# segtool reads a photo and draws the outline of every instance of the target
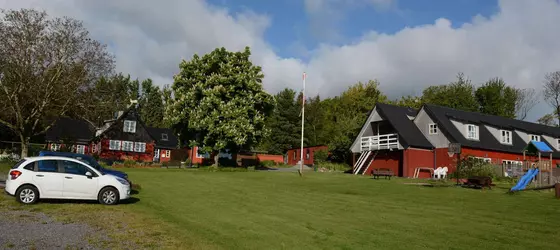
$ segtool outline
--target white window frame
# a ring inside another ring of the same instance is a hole
[[[60,144],[53,144],[55,143],[51,144],[50,149],[52,151],[56,151],[60,150]]]
[[[512,145],[512,131],[506,130],[500,130],[500,140],[502,144]]]
[[[472,124],[467,124],[466,127],[466,138],[470,140],[479,140],[479,126]],[[471,136],[471,133],[470,128],[473,128],[473,132],[475,134]]]
[[[134,150],[134,142],[130,141],[122,141],[122,151],[124,151],[133,152]]]
[[[165,156],[166,158],[170,158],[170,156],[171,150],[165,150]]]
[[[437,123],[430,123],[428,126],[429,135],[437,135],[439,131],[439,129]]]
[[[109,149],[112,150],[118,151],[122,149],[121,148],[122,142],[118,140],[110,140],[109,143]]]
[[[541,136],[539,135],[530,134],[529,137],[530,141],[535,141],[540,142],[541,140]]]
[[[86,153],[85,150],[86,149],[85,145],[76,145],[76,153],[80,154],[84,154]]]
[[[142,142],[134,142],[134,152],[145,152],[146,148],[146,143]]]
[[[515,165],[521,165],[522,163],[522,161],[512,160],[502,160],[502,164]]]
[[[97,145],[93,143],[92,145],[91,143],[91,151],[92,153],[96,153],[97,151]]]
[[[162,133],[161,136],[161,140],[164,141],[168,141],[168,134]]]
[[[131,133],[135,133],[136,131],[136,121],[128,120],[124,120],[123,127],[123,132]]]
[[[483,161],[487,163],[491,163],[492,158],[491,160],[491,158],[481,157],[475,157],[473,158],[478,159]]]

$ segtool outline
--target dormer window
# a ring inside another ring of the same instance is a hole
[[[540,135],[529,135],[529,137],[531,141],[535,141],[540,142],[541,140],[541,139]]]
[[[500,131],[501,135],[501,142],[502,144],[506,144],[511,145],[512,143],[512,132],[507,130],[502,130]]]
[[[471,124],[467,124],[466,126],[467,132],[467,139],[472,140],[478,140],[479,138],[479,127],[476,125]]]
[[[438,127],[436,123],[433,123],[429,124],[429,133],[430,135],[434,135],[438,134]]]
[[[123,131],[129,133],[135,133],[136,131],[136,121],[126,120],[124,122]]]
[[[168,135],[166,134],[161,134],[161,137],[162,141],[168,141]]]

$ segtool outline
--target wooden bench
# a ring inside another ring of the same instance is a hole
[[[490,189],[491,189],[492,183],[492,179],[491,177],[483,176],[475,176],[467,178],[467,182],[463,184],[468,187],[480,188],[484,188],[486,187]]]
[[[389,170],[391,169],[384,168],[380,168],[378,169],[374,169],[372,172],[372,176],[373,174],[374,179],[378,179],[380,175],[381,176],[384,176],[386,180],[387,178],[389,179],[394,175],[393,171]]]

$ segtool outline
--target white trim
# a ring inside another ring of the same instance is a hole
[[[377,112],[377,107],[375,106],[372,110],[365,123],[363,124],[362,129],[361,129],[359,134],[358,134],[350,148],[350,151],[354,153],[360,153],[361,151],[361,138],[369,124],[371,123],[371,121],[375,114],[379,114]],[[360,146],[358,147],[360,148],[358,152],[354,152],[352,149],[356,146]]]
[[[122,141],[122,151],[126,151],[133,152],[134,150],[134,142],[130,141]]]
[[[60,150],[60,144],[58,144],[52,143],[50,147],[51,152],[52,151],[56,151]]]
[[[556,149],[559,150],[560,150],[560,139],[555,139],[556,141],[557,146]]]
[[[541,136],[539,135],[532,134],[528,134],[530,141],[535,141],[540,142],[541,140]]]
[[[512,145],[512,131],[506,130],[500,130],[500,142],[503,144]]]
[[[85,145],[76,145],[76,153],[81,154],[85,154]]]
[[[112,150],[117,150],[115,151],[121,150],[121,143],[122,145],[121,141],[117,140],[110,140],[109,143],[109,149]]]
[[[142,142],[134,142],[134,152],[145,152],[146,148],[146,143]]]
[[[130,120],[124,120],[123,127],[123,132],[131,133],[135,133],[136,131],[136,121]]]

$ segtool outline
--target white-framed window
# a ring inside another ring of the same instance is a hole
[[[209,158],[209,154],[207,153],[202,154],[200,148],[198,147],[196,147],[196,157],[199,158]]]
[[[476,140],[480,139],[479,138],[479,127],[476,125],[471,124],[467,124],[466,129],[467,127],[467,139]]]
[[[481,157],[475,157],[473,158],[481,160],[487,163],[491,163],[491,158]]]
[[[76,153],[81,154],[85,154],[85,147],[86,149],[85,145],[77,145],[76,148]]]
[[[166,134],[161,134],[162,138],[162,141],[168,141],[168,135]]]
[[[522,161],[508,160],[502,160],[502,163],[508,165],[521,165],[522,163]]]
[[[541,139],[540,135],[529,135],[529,137],[531,141],[535,141],[540,142],[541,140]]]
[[[134,143],[131,141],[122,141],[122,150],[125,151],[134,151]]]
[[[123,127],[123,131],[129,133],[135,133],[136,131],[136,121],[126,120],[125,119]]]
[[[507,144],[511,145],[512,143],[512,132],[507,130],[502,130],[500,131],[501,137],[501,143],[503,144]]]
[[[165,150],[165,156],[166,158],[170,158],[170,156],[171,150]]]
[[[60,150],[60,144],[51,144],[50,147],[51,151],[56,151]]]
[[[310,159],[310,153],[309,149],[306,149],[306,159]]]
[[[97,145],[95,144],[91,144],[91,151],[92,153],[96,153],[97,151]]]
[[[145,152],[146,148],[146,143],[140,142],[135,142],[134,145],[134,151],[137,152]]]
[[[109,149],[112,150],[121,150],[121,141],[115,140],[110,140],[109,145]]]
[[[430,123],[428,129],[429,127],[429,133],[430,135],[434,135],[438,134],[438,125],[435,123]]]

